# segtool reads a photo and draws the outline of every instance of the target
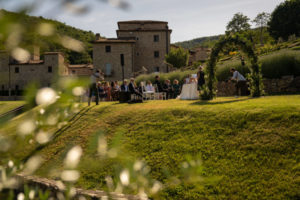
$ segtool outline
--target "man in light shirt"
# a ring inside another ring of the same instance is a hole
[[[247,89],[247,82],[244,76],[237,71],[236,69],[232,68],[231,68],[230,72],[234,74],[233,75],[231,79],[232,80],[236,82],[236,97],[237,97],[241,94],[239,93],[243,94],[246,93],[243,91]]]

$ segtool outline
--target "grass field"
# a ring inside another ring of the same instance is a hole
[[[5,113],[16,108],[25,104],[25,102],[23,101],[0,101],[0,115]]]
[[[120,153],[128,154],[130,157],[144,160],[151,168],[150,176],[164,183],[167,179],[166,171],[173,176],[179,176],[181,163],[185,161],[186,155],[200,155],[203,165],[202,177],[217,177],[218,181],[210,183],[198,183],[202,186],[180,184],[176,186],[169,185],[162,191],[160,199],[300,199],[300,95],[293,96],[276,96],[253,99],[245,98],[219,98],[210,102],[198,101],[181,101],[177,100],[161,101],[154,101],[138,104],[101,103],[101,105],[86,108],[72,121],[67,129],[60,132],[58,136],[53,142],[38,150],[46,160],[37,174],[53,178],[58,177],[63,165],[63,159],[67,151],[74,145],[80,145],[85,151],[79,167],[81,174],[77,186],[89,189],[102,189],[105,185],[104,177],[112,172],[122,162],[110,158],[105,163],[96,156],[97,148],[95,144],[99,131],[105,133],[110,142],[113,136],[119,135]],[[2,155],[1,162],[6,162],[9,155],[17,159],[22,159],[35,149],[34,145],[27,145],[23,147],[19,147],[8,155]],[[22,117],[22,115],[1,130],[13,131],[17,123]]]

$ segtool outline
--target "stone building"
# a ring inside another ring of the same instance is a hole
[[[189,50],[190,55],[189,60],[189,65],[191,65],[195,62],[202,61],[202,62],[207,60],[211,52],[211,49],[210,48],[202,47],[199,47],[195,48],[191,50]]]
[[[49,87],[54,80],[59,76],[66,75],[68,72],[67,68],[65,64],[64,58],[62,54],[58,52],[49,52],[44,54],[44,60],[40,60],[40,55],[34,55],[32,59],[27,62],[20,63],[13,59],[5,52],[0,52],[0,96],[18,96],[22,95],[22,91],[27,87],[29,83],[35,82],[41,87]]]
[[[93,43],[93,63],[95,68],[101,69],[104,73],[107,80],[122,80],[124,72],[124,78],[134,77],[142,73],[165,72],[169,71],[168,65],[164,62],[164,58],[170,49],[170,37],[172,30],[169,29],[168,22],[158,21],[123,21],[118,23],[117,38],[111,39],[102,39],[98,36]]]

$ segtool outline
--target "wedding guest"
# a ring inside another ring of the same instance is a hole
[[[180,92],[180,88],[179,81],[175,79],[173,82],[172,88],[173,94],[173,98],[175,98],[175,99],[179,96],[181,91]]]
[[[160,77],[157,75],[155,78],[155,82],[154,83],[156,86],[159,93],[163,92],[163,89],[160,81]]]
[[[238,97],[241,92],[241,94],[245,94],[245,93],[247,89],[247,85],[246,80],[243,75],[236,70],[237,69],[231,68],[231,70],[230,70],[233,75],[231,79],[231,80],[235,81],[236,85],[236,97]]]
[[[205,73],[203,71],[203,67],[201,66],[199,66],[198,73],[197,72],[198,86],[198,90],[201,90],[202,87],[205,83]]]
[[[121,91],[124,92],[129,92],[128,84],[127,80],[124,80],[123,84],[121,86]]]
[[[152,84],[151,81],[147,81],[146,90],[148,92],[155,92],[155,89]]]
[[[170,82],[170,80],[165,80],[165,82],[163,86],[163,92],[167,93],[166,94],[166,99],[168,100],[172,92],[172,88]]]
[[[142,94],[138,91],[133,77],[132,79],[131,77],[130,82],[128,86],[129,90],[131,94],[135,94],[140,97],[142,97]]]
[[[104,89],[104,90],[106,94],[106,101],[111,101],[111,88],[109,82],[105,82]]]
[[[100,101],[102,100],[103,101],[106,97],[106,96],[103,85],[99,80],[98,85],[98,90]]]
[[[143,82],[140,82],[140,84],[138,88],[138,90],[142,95],[146,90]]]
[[[121,89],[119,84],[118,81],[115,81],[115,89],[116,91],[120,91]]]
[[[185,80],[185,84],[190,84],[191,79],[191,75],[188,75],[186,79]]]
[[[96,72],[91,71],[90,80],[90,82],[88,104],[90,106],[91,99],[93,94],[94,94],[96,101],[96,105],[100,104],[99,103],[99,96],[97,86],[97,82],[100,77],[100,73],[99,70],[94,71]]]

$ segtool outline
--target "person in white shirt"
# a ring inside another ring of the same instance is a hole
[[[150,81],[148,81],[146,87],[146,92],[155,92],[155,89]]]
[[[230,69],[230,70],[233,75],[231,79],[232,80],[236,82],[236,96],[237,98],[240,94],[245,94],[247,90],[247,82],[244,76],[235,69],[233,68]]]

